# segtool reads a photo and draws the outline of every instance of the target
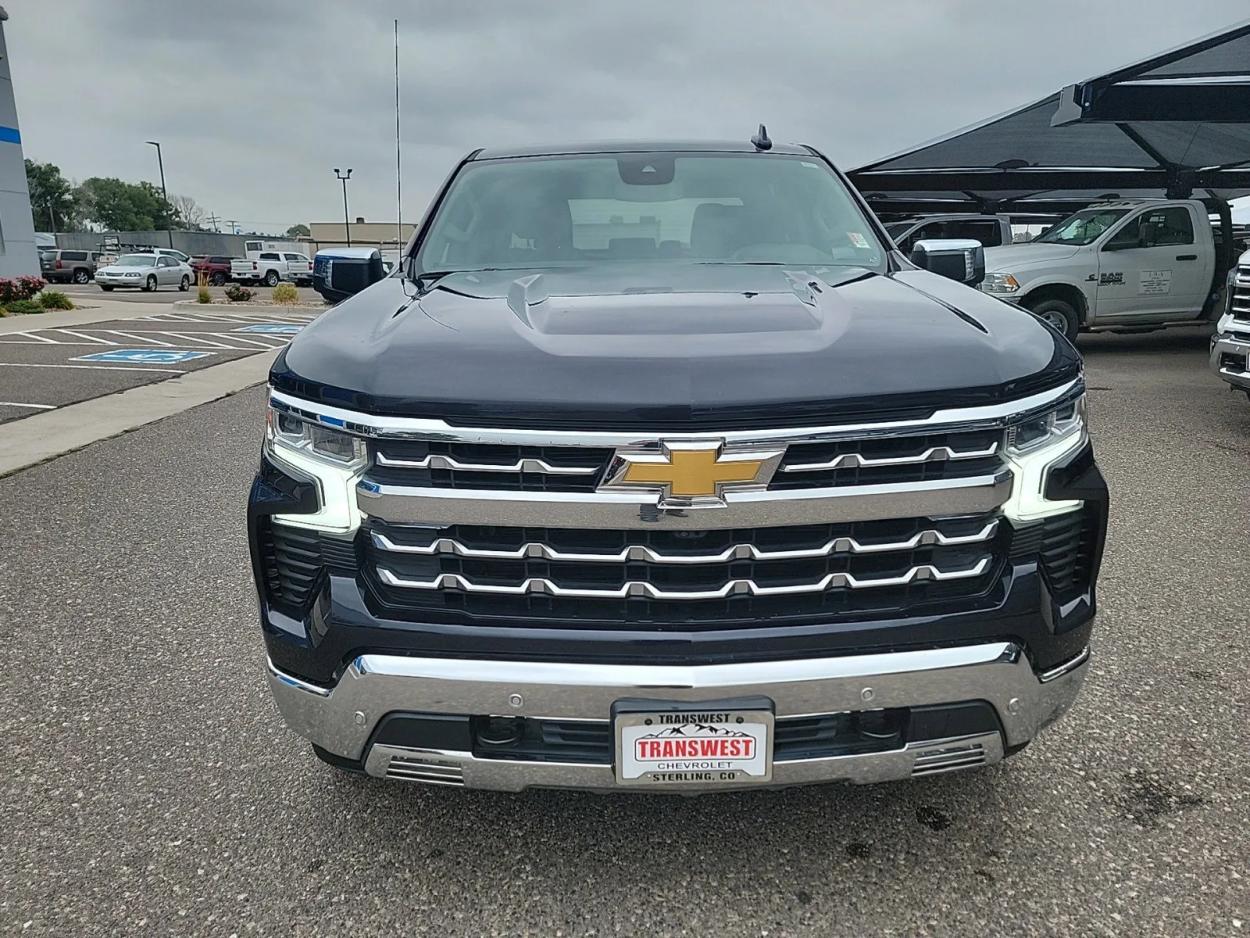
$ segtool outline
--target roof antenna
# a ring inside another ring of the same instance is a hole
[[[772,142],[768,136],[765,125],[761,122],[757,134],[751,137],[750,142],[754,145],[757,150],[766,151],[772,148]]]

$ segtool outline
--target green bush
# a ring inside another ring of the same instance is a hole
[[[208,304],[212,302],[212,297],[211,293],[207,287],[202,285],[198,288],[197,295],[197,302],[201,304]]]
[[[224,292],[229,301],[234,302],[245,302],[249,301],[255,297],[256,291],[249,289],[238,284],[232,284],[226,288]]]
[[[275,304],[288,305],[292,305],[298,302],[298,293],[294,285],[289,283],[280,283],[272,289],[272,299]]]
[[[35,314],[44,312],[44,308],[38,301],[27,299],[9,301],[4,307],[10,315],[26,314]]]
[[[38,294],[37,299],[40,305],[46,310],[67,310],[74,309],[75,305],[65,293],[60,291],[46,289]]]

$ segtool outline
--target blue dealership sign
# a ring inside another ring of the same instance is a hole
[[[143,348],[135,349],[118,349],[89,354],[72,360],[73,361],[100,362],[121,362],[135,364],[173,364],[186,362],[208,356],[211,352],[186,350]]]

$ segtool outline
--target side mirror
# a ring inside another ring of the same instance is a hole
[[[922,268],[970,286],[976,286],[985,279],[985,264],[984,249],[981,243],[972,239],[922,239],[913,245],[910,256],[911,262]]]
[[[332,248],[316,252],[313,262],[313,287],[328,302],[337,303],[383,279],[386,275],[379,250],[375,248]]]

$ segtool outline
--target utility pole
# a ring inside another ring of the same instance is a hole
[[[220,233],[220,229],[217,223],[222,220],[214,213],[206,216],[206,221],[213,226],[214,232]]]
[[[167,219],[169,223],[167,231],[168,236],[169,246],[172,250],[174,246],[172,235],[172,209],[168,198],[163,167],[163,160],[160,142],[155,141],[146,141],[146,143],[155,147],[158,155],[158,164],[160,175],[162,196],[166,206],[167,214]]]
[[[237,224],[237,220],[225,219],[225,222],[229,228],[231,234],[238,235]]]
[[[339,168],[335,168],[336,177],[341,181],[343,190],[343,198],[346,242],[348,247],[351,247],[350,220],[348,209],[347,186],[347,182],[351,177],[352,169],[348,168],[345,174],[341,173]]]

